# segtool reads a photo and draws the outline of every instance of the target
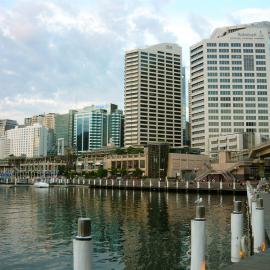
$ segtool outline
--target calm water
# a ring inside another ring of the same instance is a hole
[[[84,216],[91,217],[92,221],[93,243],[93,257],[94,269],[188,269],[190,262],[189,250],[190,246],[190,221],[194,216],[195,210],[194,205],[197,195],[187,194],[171,194],[150,192],[107,190],[80,188],[63,188],[35,189],[31,187],[10,188],[0,187],[0,270],[33,269],[72,270],[72,240],[76,232],[76,222],[79,217]],[[202,195],[206,207],[207,223],[207,269],[220,269],[230,262],[230,214],[232,207],[233,197],[228,195]]]

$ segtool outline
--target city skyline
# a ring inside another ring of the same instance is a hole
[[[69,5],[62,1],[3,1],[0,7],[0,36],[2,47],[1,51],[0,74],[0,112],[1,118],[16,119],[21,123],[25,117],[46,112],[64,113],[72,108],[76,109],[92,104],[99,104],[111,102],[118,104],[123,108],[124,80],[124,55],[126,50],[152,45],[163,42],[171,42],[176,43],[183,48],[183,65],[189,68],[189,47],[210,35],[214,28],[236,24],[266,20],[270,21],[270,13],[266,1],[246,1],[242,3],[234,3],[230,0],[217,3],[208,0],[208,5],[195,5],[195,0],[188,3],[177,3],[177,1],[148,1],[134,4],[132,1],[118,2],[113,5],[108,1],[94,2],[79,1],[77,5]],[[187,78],[190,72],[186,70]]]

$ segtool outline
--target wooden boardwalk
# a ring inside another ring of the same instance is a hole
[[[151,191],[177,192],[204,193],[238,193],[246,194],[246,187],[242,186],[237,182],[234,188],[232,183],[224,183],[220,184],[219,182],[212,183],[204,182],[191,182],[187,187],[186,182],[166,181],[160,182],[156,179],[132,180],[121,181],[113,180],[101,180],[90,180],[89,185],[92,188],[118,189],[138,190]]]
[[[263,196],[262,196],[264,201],[265,215],[265,225],[266,233],[268,237],[269,240],[270,238],[270,195],[268,192],[267,194],[263,194]],[[269,264],[269,268],[270,270],[270,266]]]
[[[247,258],[238,263],[225,267],[224,270],[252,270],[256,269],[261,270],[270,270],[270,249],[269,246],[266,252],[262,254],[258,254]],[[264,200],[265,216],[265,223],[266,235],[270,240],[270,195],[269,193],[267,194],[263,194],[262,196]]]
[[[206,182],[189,182],[188,187],[186,182],[166,181],[161,181],[161,182],[157,179],[132,180],[121,180],[121,181],[109,179],[75,179],[71,180],[66,180],[66,187],[78,186],[94,188],[111,189],[141,190],[148,191],[173,192],[206,193],[210,193],[214,194],[219,193],[227,194],[225,193],[246,194],[246,187],[239,184],[240,183],[235,183],[235,187],[232,183]],[[57,186],[63,186],[65,181],[60,180],[50,183],[50,187]],[[0,186],[6,186],[6,183],[0,183]],[[12,187],[14,183],[7,184]],[[19,184],[16,186],[24,186],[23,184]]]
[[[270,268],[270,250],[268,249],[264,254],[260,254],[249,257],[238,263],[236,263],[227,267],[224,268],[224,270],[265,270],[269,270]]]

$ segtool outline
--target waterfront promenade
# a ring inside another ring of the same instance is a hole
[[[270,268],[270,249],[268,245],[268,248],[265,253],[256,254],[256,255],[246,258],[240,262],[226,267],[225,266],[224,270],[252,270],[256,269],[265,270],[269,270]],[[265,221],[266,238],[269,245],[270,233],[270,194],[268,193],[263,193],[265,194],[261,194],[264,201]]]
[[[129,180],[102,179],[73,179],[69,180],[59,179],[54,179],[49,181],[51,187],[63,186],[67,187],[76,186],[95,188],[110,189],[116,189],[139,190],[149,191],[172,192],[188,192],[192,193],[196,192],[205,193],[229,193],[246,194],[246,186],[238,183],[216,182],[175,181],[171,180],[167,181],[160,181],[157,179]],[[2,182],[1,184],[9,185],[11,187],[16,184],[13,182]],[[17,182],[17,187],[24,184]]]
[[[154,191],[177,192],[202,192],[209,193],[207,192],[214,193],[218,192],[227,193],[246,193],[246,188],[237,183],[233,184],[234,183],[211,182],[175,181],[160,181],[157,179],[145,179],[143,180],[128,180],[124,181],[110,180],[90,180],[90,187],[100,188],[119,189],[126,189],[143,190]]]

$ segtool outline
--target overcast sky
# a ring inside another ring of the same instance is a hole
[[[171,42],[178,43],[183,49],[183,62],[188,68],[189,46],[209,36],[215,27],[266,20],[270,21],[270,0],[148,0],[78,0],[74,1],[66,0],[0,0],[0,118],[7,118],[16,119],[22,122],[24,117],[45,112],[65,113],[69,108],[81,108],[86,105],[107,103],[112,102],[118,104],[123,108],[124,79],[124,54],[126,50],[151,45],[162,42]]]

